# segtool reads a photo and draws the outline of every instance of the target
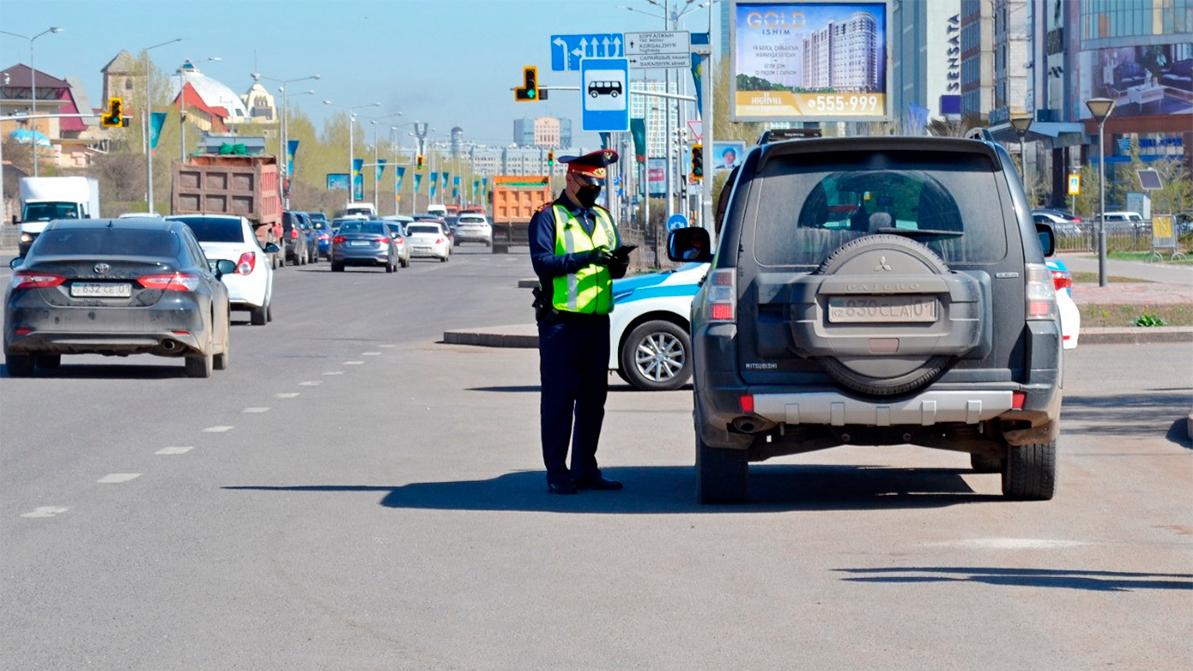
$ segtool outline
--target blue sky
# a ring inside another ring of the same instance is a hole
[[[185,59],[223,58],[219,63],[199,63],[200,69],[241,93],[249,87],[253,70],[282,79],[320,73],[322,80],[294,85],[294,90],[313,88],[319,93],[294,101],[319,122],[330,111],[317,101],[327,98],[346,105],[380,101],[385,111],[402,110],[405,120],[426,121],[444,133],[458,124],[473,141],[510,143],[514,118],[547,114],[572,118],[575,131],[580,131],[578,94],[557,92],[546,103],[515,103],[510,88],[518,83],[523,64],[539,64],[542,83],[576,84],[576,73],[550,73],[549,35],[560,33],[619,32],[662,29],[662,20],[623,8],[627,5],[656,14],[660,11],[643,0],[205,0],[0,0],[0,23],[4,30],[31,35],[53,25],[67,29],[62,33],[43,36],[34,43],[36,68],[56,76],[80,76],[94,105],[100,105],[101,83],[99,69],[123,47],[134,53],[143,47],[181,36],[183,42],[153,51],[156,66],[172,71]],[[0,34],[0,68],[28,60],[28,42]],[[701,32],[707,29],[707,10],[697,10],[684,19],[682,27]],[[594,135],[578,138],[586,146],[598,144]]]

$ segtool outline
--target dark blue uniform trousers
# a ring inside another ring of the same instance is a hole
[[[566,462],[570,437],[572,451],[570,477],[576,480],[590,479],[601,475],[595,458],[603,419],[608,380],[608,363],[610,348],[608,315],[561,315],[538,322],[541,389],[541,437],[543,456],[549,483],[570,478]]]

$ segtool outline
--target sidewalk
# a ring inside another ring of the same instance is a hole
[[[1149,263],[1108,259],[1107,268],[1109,275],[1127,277],[1159,283],[1183,286],[1186,291],[1193,292],[1193,265],[1185,266],[1170,264]],[[1086,254],[1059,254],[1055,257],[1064,262],[1071,272],[1098,272],[1098,259],[1096,255]],[[1189,293],[1190,300],[1193,300],[1193,293]]]

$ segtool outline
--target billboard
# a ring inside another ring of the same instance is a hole
[[[740,166],[745,157],[745,143],[740,141],[714,141],[713,146],[713,160],[716,171],[727,171]]]
[[[1193,114],[1193,43],[1115,47],[1082,52],[1080,94],[1082,101],[1097,96],[1116,100],[1113,116]],[[1089,113],[1082,105],[1081,110],[1082,118],[1089,118]]]
[[[341,189],[347,191],[349,183],[349,175],[346,173],[326,173],[326,189],[329,190]]]
[[[862,1],[736,0],[731,6],[731,117],[736,121],[871,121],[888,119],[888,4],[884,1]]]
[[[667,160],[664,158],[657,158],[651,157],[647,163],[647,182],[649,186],[649,192],[652,197],[661,197],[666,195],[666,172]]]

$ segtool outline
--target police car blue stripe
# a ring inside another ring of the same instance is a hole
[[[618,297],[615,302],[616,305],[622,305],[642,300],[654,298],[681,297],[692,297],[696,295],[700,288],[697,283],[651,287],[643,288],[626,295]]]

